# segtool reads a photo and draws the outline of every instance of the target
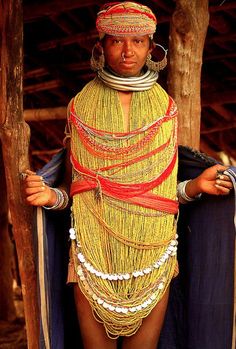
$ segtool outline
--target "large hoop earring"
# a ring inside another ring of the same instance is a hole
[[[152,58],[151,53],[148,54],[146,61],[146,66],[149,67],[147,68],[156,72],[158,72],[166,67],[167,63],[167,51],[169,51],[162,46],[162,45],[154,43],[155,47],[157,46],[161,48],[164,52],[164,58],[160,61],[156,61],[158,62],[153,61]]]
[[[92,53],[90,61],[90,65],[92,70],[95,71],[99,71],[103,69],[105,65],[105,59],[103,49],[100,45],[99,47],[98,44],[95,44],[92,50]]]

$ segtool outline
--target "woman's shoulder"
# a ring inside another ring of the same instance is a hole
[[[174,100],[168,93],[160,84],[156,82],[152,89],[153,93],[153,94],[152,98],[156,100],[156,103],[158,103],[164,106],[164,108],[166,111],[166,113],[170,113],[174,114],[177,112],[177,108],[176,104]]]
[[[168,101],[170,99],[172,99],[173,101],[173,99],[168,93],[165,89],[165,88],[161,86],[157,81],[154,86],[154,89],[157,94],[163,97]]]

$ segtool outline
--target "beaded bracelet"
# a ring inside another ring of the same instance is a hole
[[[61,210],[67,207],[69,200],[68,194],[67,194],[65,190],[56,188],[49,188],[54,191],[56,195],[56,201],[54,205],[52,206],[44,206],[42,207],[48,210]]]
[[[177,188],[177,195],[180,203],[183,203],[192,202],[199,199],[202,195],[202,193],[199,194],[194,197],[189,197],[186,193],[186,187],[187,183],[191,181],[191,178],[190,180],[186,180],[182,182],[178,183]]]

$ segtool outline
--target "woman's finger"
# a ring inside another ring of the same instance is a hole
[[[231,181],[229,180],[230,181],[226,180],[216,179],[216,185],[217,185],[224,188],[228,189],[232,189],[233,187],[233,185]]]
[[[25,193],[26,191],[27,196],[29,196],[33,194],[40,193],[44,192],[46,188],[45,186],[39,186],[35,187],[29,187],[25,188]]]
[[[34,193],[31,195],[27,196],[26,201],[29,203],[33,204],[33,202],[39,199],[40,199],[41,193]],[[37,204],[35,203],[34,203],[35,205]]]
[[[27,175],[27,178],[26,176],[25,181],[29,183],[30,182],[43,182],[43,177],[36,175]]]
[[[27,175],[36,175],[36,172],[32,171],[27,169],[25,172]]]
[[[25,181],[27,182],[25,184],[26,188],[39,188],[44,187],[46,186],[44,182],[41,180],[36,179],[35,180],[31,180]]]
[[[232,188],[231,187],[227,187],[217,184],[215,184],[215,186],[219,192],[219,194],[224,195],[229,194]]]

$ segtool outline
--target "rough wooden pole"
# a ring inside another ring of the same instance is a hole
[[[203,49],[208,25],[209,21],[208,0],[176,0],[176,7],[171,20],[170,30],[169,53],[168,86],[168,92],[173,97],[177,104],[179,112],[179,144],[186,145],[198,149],[200,140],[200,123],[201,113],[200,92],[201,70]]]
[[[23,118],[23,99],[22,78],[23,56],[23,30],[22,7],[21,0],[9,0],[0,2],[0,47],[1,51],[0,58],[1,67],[0,76],[0,135],[7,188],[7,193],[18,257],[21,280],[25,314],[28,345],[28,349],[38,349],[39,329],[39,319],[37,301],[36,272],[34,260],[32,233],[31,225],[32,219],[32,210],[23,203],[21,192],[21,183],[19,173],[29,167],[28,153],[29,137],[29,129]]]
[[[8,227],[8,209],[7,196],[5,175],[2,156],[1,141],[0,143],[0,191],[1,195],[0,218],[0,286],[0,320],[9,321],[15,320],[16,316],[16,310],[14,305],[13,294],[13,278],[12,269],[13,251],[13,247],[11,243],[10,238]]]

